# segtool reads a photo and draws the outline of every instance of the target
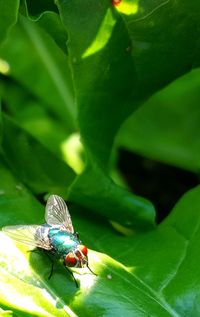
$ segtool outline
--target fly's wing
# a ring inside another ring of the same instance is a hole
[[[64,200],[60,197],[56,195],[52,195],[48,198],[45,211],[45,219],[47,223],[48,224],[52,226],[60,226],[67,231],[74,234],[74,230],[69,212]]]
[[[6,233],[6,235],[19,242],[36,247],[38,247],[44,249],[49,250],[52,248],[49,241],[47,234],[45,234],[46,229],[45,226],[33,225],[18,225],[14,226],[7,226],[2,228],[2,231]]]

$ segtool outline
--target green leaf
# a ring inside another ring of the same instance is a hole
[[[89,208],[94,212],[101,215],[110,220],[118,222],[123,226],[134,228],[137,230],[146,230],[153,227],[154,213],[154,209],[151,203],[144,198],[131,194],[126,190],[114,184],[112,180],[106,176],[104,172],[96,165],[92,167],[87,167],[81,175],[77,177],[70,187],[68,195],[69,200],[87,208]]]
[[[40,277],[30,266],[28,260],[31,256],[31,253],[21,245],[21,249],[16,247],[14,242],[1,233],[1,240],[0,269],[1,273],[0,284],[0,306],[14,311],[14,316],[70,316],[75,316],[65,304],[61,298],[59,298],[53,288],[49,286],[45,278]],[[0,175],[1,179],[0,186],[0,217],[2,226],[10,224],[40,223],[44,222],[44,209],[38,201],[26,190],[22,184],[17,181],[7,169],[0,162]],[[47,274],[49,262],[43,261],[43,265],[46,265],[47,271],[44,266],[44,273]],[[39,259],[40,268],[41,270],[41,259],[37,257],[37,263]]]
[[[87,160],[87,168],[71,187],[69,199],[85,202],[83,206],[93,208],[97,212],[117,221],[121,219],[123,226],[128,224],[133,227],[141,227],[143,222],[152,224],[154,220],[154,209],[150,203],[137,197],[126,193],[109,180],[107,174],[107,165],[114,138],[122,122],[143,102],[151,95],[179,76],[190,70],[194,64],[199,62],[196,51],[199,41],[199,16],[195,13],[199,11],[199,1],[189,4],[185,1],[180,4],[169,1],[164,2],[160,0],[141,3],[123,0],[115,9],[111,1],[84,1],[78,0],[74,1],[62,1],[58,0],[57,3],[63,23],[66,27],[69,36],[68,47],[73,74],[78,111],[78,120],[83,144],[86,150]],[[129,7],[129,11],[125,12],[124,7]],[[121,217],[122,209],[125,216]],[[126,200],[130,202],[127,207]],[[186,17],[183,22],[182,16]],[[190,11],[191,15],[186,14]]]
[[[53,0],[43,0],[42,2],[39,0],[27,0],[25,1],[28,9],[29,14],[32,16],[37,16],[41,15],[44,11],[57,11],[57,8]]]
[[[175,81],[170,85],[156,94],[133,114],[123,125],[117,137],[116,143],[118,147],[122,147],[127,149],[166,163],[174,165],[195,172],[199,172],[200,162],[199,156],[200,150],[200,144],[199,123],[200,119],[199,104],[200,92],[199,94],[200,69],[198,68]]]
[[[3,131],[2,120],[2,116],[1,101],[1,87],[0,90],[0,148],[1,150],[2,137]]]
[[[75,83],[75,90],[78,108],[78,121],[82,139],[87,155],[87,167],[83,174],[79,176],[72,186],[70,192],[69,199],[73,201],[77,201],[84,206],[94,210],[98,213],[105,215],[110,219],[120,221],[126,226],[145,228],[152,226],[154,222],[155,212],[151,203],[144,199],[130,194],[113,183],[107,176],[107,169],[108,157],[112,147],[113,139],[122,121],[136,105],[130,107],[130,102],[132,95],[132,88],[136,80],[136,72],[130,51],[126,51],[130,44],[130,39],[123,21],[113,11],[106,1],[97,2],[89,1],[85,2],[77,1],[69,1],[67,2],[57,1],[63,23],[66,27],[69,37],[68,47]]]
[[[58,2],[63,21],[69,33],[69,52],[75,81],[78,109],[78,119],[83,142],[87,153],[87,166],[83,173],[75,180],[70,189],[69,199],[122,224],[144,229],[153,224],[154,211],[152,205],[140,198],[133,196],[115,185],[108,177],[108,160],[114,137],[124,119],[145,99],[175,78],[186,72],[198,62],[197,50],[199,39],[199,1],[155,1],[141,2],[124,0],[116,9],[106,0],[98,1],[62,0]],[[51,264],[44,253],[27,252],[28,247],[17,244],[1,232],[0,237],[0,304],[4,310],[10,310],[17,316],[116,316],[195,317],[200,315],[200,275],[199,271],[200,259],[199,254],[200,224],[200,186],[183,197],[166,220],[156,229],[127,237],[121,236],[105,223],[105,218],[95,217],[89,211],[70,209],[75,229],[79,230],[82,242],[102,253],[89,250],[89,265],[98,276],[93,275],[87,270],[77,270],[74,275],[80,283],[80,288],[76,289],[74,282],[61,263],[56,263],[52,279],[48,280]],[[38,192],[54,190],[56,186],[65,188],[73,182],[73,176],[67,181],[66,166],[12,120],[8,116],[3,116],[3,148],[6,161],[20,180]],[[1,163],[0,168],[0,225],[43,223],[44,208]],[[27,75],[34,73],[34,67],[23,72],[26,59],[20,58],[21,42],[15,41],[15,45],[11,46],[17,50],[21,68],[15,79],[22,78],[21,84],[34,94],[42,99],[48,108],[49,102],[55,115],[62,120],[64,105],[56,111],[49,92],[47,99],[45,90],[41,84],[41,93],[34,80]],[[22,43],[27,45],[29,38],[39,40],[41,33],[30,23],[24,19],[24,24],[29,36]],[[134,9],[129,16],[125,8]],[[28,50],[29,56],[33,55],[34,50]],[[10,60],[14,64],[15,53]],[[7,48],[5,56],[11,51]],[[52,89],[57,85],[49,85]]]
[[[36,223],[40,221],[43,217],[42,210],[40,203],[35,199],[33,197],[26,189],[21,182],[15,179],[9,170],[5,166],[2,162],[2,157],[0,163],[0,173],[1,177],[0,188],[1,221],[2,226],[15,223],[15,224],[19,224],[20,222],[31,223],[33,216]],[[30,214],[28,208],[32,207],[32,211]],[[24,208],[21,207],[24,205]]]
[[[17,21],[18,12],[19,6],[19,0],[13,1],[14,0],[10,0],[4,1],[6,0],[0,0],[0,43],[5,39],[10,29]]]
[[[64,28],[60,19],[60,17],[57,13],[53,12],[44,12],[36,22],[40,27],[44,28],[47,33],[54,39],[58,46],[62,49],[64,53],[68,55],[67,44],[68,37],[67,34],[66,30]]]
[[[111,148],[114,136],[120,124],[128,110],[127,102],[131,100],[132,88],[136,80],[136,75],[133,61],[130,52],[127,53],[126,48],[130,46],[130,39],[125,28],[123,21],[112,11],[108,1],[101,1],[101,6],[99,1],[88,1],[84,2],[77,0],[67,2],[57,1],[63,23],[66,27],[69,37],[68,47],[70,59],[73,71],[75,84],[75,90],[78,108],[78,115],[79,125],[83,141],[89,155],[93,157],[102,164],[106,164]]]
[[[58,13],[57,7],[53,1],[51,2],[47,0],[47,3],[39,1],[38,2],[34,0],[35,1],[25,1],[22,6],[21,11],[23,11],[25,16],[26,16],[37,24],[42,28],[54,39],[58,46],[62,49],[64,53],[68,54],[67,47],[67,40],[68,38],[67,33],[63,25],[62,24],[60,17]]]
[[[199,315],[200,311],[199,298],[200,294],[199,285],[200,281],[199,266],[200,259],[199,255],[200,221],[200,185],[186,194],[177,204],[169,216],[157,229],[147,233],[130,237],[121,237],[107,228],[107,230],[100,220],[98,226],[89,218],[79,221],[77,225],[82,238],[89,246],[95,249],[108,254],[118,262],[112,265],[105,257],[101,265],[105,267],[104,275],[100,276],[111,278],[109,282],[106,286],[99,283],[92,290],[91,294],[84,302],[84,308],[95,303],[96,310],[100,311],[99,316],[112,316],[114,312],[118,315],[125,316],[159,316],[157,317],[168,316],[185,317],[190,316],[195,317]],[[123,263],[124,267],[119,267],[119,263]],[[97,288],[102,286],[102,291]],[[113,302],[113,297],[116,303]]]
[[[58,157],[63,160],[66,154],[64,145],[67,144],[68,140],[70,136],[68,129],[52,116],[51,112],[47,110],[43,103],[25,90],[18,83],[10,81],[2,81],[2,102],[6,107],[6,113],[13,117],[16,122],[23,128],[27,131],[47,148],[51,151]]]
[[[27,247],[14,242],[1,233],[0,256],[1,269],[0,290],[0,302],[3,307],[11,310],[18,316],[73,316],[131,316],[179,317],[198,316],[200,312],[199,295],[200,274],[198,268],[200,264],[199,250],[200,226],[200,186],[185,195],[176,206],[169,217],[155,230],[147,233],[123,238],[99,221],[83,218],[81,213],[74,211],[72,217],[75,227],[80,232],[81,238],[88,246],[107,253],[108,255],[98,253],[93,251],[89,251],[89,266],[99,275],[96,277],[86,271],[75,273],[75,277],[80,281],[80,289],[76,289],[74,283],[61,265],[57,264],[51,281],[47,279],[49,266],[48,258],[43,254],[27,252]],[[1,164],[0,173],[1,178],[0,189],[0,219],[2,225],[29,222],[39,223],[39,218],[43,216],[44,208],[29,194],[23,186],[19,192],[18,183],[6,169]]]
[[[65,124],[69,131],[74,131],[75,127],[74,120],[76,110],[74,105],[72,81],[67,58],[47,33],[36,25],[36,24],[21,16],[19,20],[19,24],[15,26],[10,34],[9,38],[0,51],[0,57],[8,63],[10,68],[9,75],[20,83],[26,90],[30,92],[43,102],[44,106],[54,114],[61,122]]]
[[[57,0],[58,5],[63,22],[67,29],[69,36],[68,43],[71,63],[73,68],[78,109],[79,124],[84,144],[87,148],[88,154],[94,157],[103,164],[107,162],[114,136],[120,125],[131,112],[149,96],[179,76],[190,70],[199,57],[195,49],[199,42],[199,18],[198,14],[200,7],[199,1],[190,2],[181,0],[181,4],[168,1],[156,0],[141,4],[134,1],[137,10],[128,14],[120,14],[120,4],[118,10],[113,7],[111,1],[84,1],[79,0],[63,1]],[[122,3],[131,3],[125,0]],[[182,22],[182,16],[186,17]],[[191,15],[187,14],[189,9]]]
[[[71,183],[75,176],[70,167],[48,150],[33,137],[6,115],[3,115],[3,133],[2,146],[4,157],[6,161],[14,173],[24,183],[31,187],[34,192],[43,193],[50,191],[66,191],[66,189]]]
[[[6,317],[4,316],[11,317],[13,316],[13,313],[10,311],[6,310],[6,311],[0,308],[0,316],[3,317],[3,316]]]

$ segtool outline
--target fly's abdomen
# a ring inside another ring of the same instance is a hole
[[[75,249],[79,243],[77,239],[74,235],[69,233],[65,231],[59,230],[57,228],[53,228],[49,230],[49,236],[51,243],[51,244],[55,250],[58,254],[58,255],[63,256]]]

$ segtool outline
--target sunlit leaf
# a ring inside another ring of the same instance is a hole
[[[89,266],[99,275],[95,276],[87,271],[75,272],[75,276],[81,285],[78,290],[68,272],[62,267],[61,263],[57,263],[51,280],[47,279],[49,268],[49,260],[43,253],[27,252],[29,247],[17,244],[1,233],[0,258],[1,265],[0,292],[0,302],[2,306],[15,312],[17,316],[63,316],[111,316],[115,314],[119,316],[149,316],[161,317],[198,316],[200,309],[199,300],[200,292],[199,288],[200,278],[198,267],[200,263],[199,250],[199,224],[200,188],[198,187],[183,197],[172,212],[170,216],[159,228],[148,233],[126,237],[120,236],[102,223],[95,222],[91,219],[84,219],[75,211],[71,213],[75,228],[79,230],[81,238],[87,245],[107,254],[103,254],[92,251],[89,252]],[[20,191],[16,188],[17,182],[5,168],[1,165],[0,176],[3,181],[0,185],[0,218],[2,224],[15,224],[23,221],[39,223],[39,218],[43,216],[44,208],[28,193],[24,187]]]
[[[110,151],[112,146],[113,138],[122,121],[130,110],[130,106],[128,106],[132,96],[132,86],[136,81],[136,70],[129,50],[126,48],[130,46],[130,39],[123,22],[113,11],[111,6],[106,1],[100,2],[87,1],[84,5],[82,1],[76,1],[62,2],[58,1],[58,5],[63,22],[67,29],[69,36],[69,40],[68,44],[70,59],[74,75],[78,108],[78,119],[82,140],[87,156],[87,167],[72,186],[70,190],[69,199],[104,215],[110,219],[123,222],[123,225],[140,228],[152,227],[154,221],[155,213],[152,204],[145,199],[132,195],[114,184],[108,177],[106,168]],[[88,23],[84,22],[88,14]],[[79,23],[72,23],[78,19]]]

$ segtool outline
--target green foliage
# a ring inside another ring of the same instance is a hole
[[[17,19],[19,4],[19,0],[17,1],[9,0],[7,1],[1,0],[0,3],[1,20],[0,25],[0,44],[6,37],[8,32],[12,26],[16,23]]]
[[[96,251],[89,251],[89,264],[98,276],[91,275],[87,270],[75,270],[75,276],[81,287],[76,289],[74,282],[61,263],[57,262],[52,279],[48,280],[51,263],[44,253],[28,252],[29,247],[15,242],[0,232],[0,316],[119,316],[196,317],[200,315],[199,293],[200,276],[199,271],[200,259],[199,255],[200,187],[196,188],[185,194],[161,224],[155,226],[155,210],[152,202],[129,191],[111,175],[118,173],[116,162],[112,158],[120,146],[156,159],[193,171],[199,171],[199,69],[191,70],[199,65],[199,20],[200,5],[198,0],[167,1],[155,0],[150,1],[124,0],[116,7],[110,0],[66,0],[48,1],[30,0],[18,1],[0,0],[0,84],[1,105],[0,136],[0,214],[1,226],[32,223],[39,224],[44,221],[44,207],[39,200],[43,202],[47,194],[56,193],[68,200],[74,224],[85,244]],[[111,223],[121,232],[114,230]]]
[[[13,171],[24,184],[28,185],[31,189],[37,193],[39,193],[55,191],[57,187],[63,188],[71,183],[74,177],[73,171],[61,160],[49,151],[30,135],[24,131],[7,116],[3,116],[2,125],[3,123],[2,147],[3,155],[8,164]],[[27,169],[23,167],[27,165]]]
[[[199,103],[200,94],[199,87],[200,70],[199,68],[192,71],[186,75],[180,78],[152,97],[128,119],[122,127],[118,135],[116,143],[120,146],[143,154],[158,160],[181,167],[188,170],[198,172],[200,166],[199,153],[200,149],[199,136],[199,122],[200,118]]]

